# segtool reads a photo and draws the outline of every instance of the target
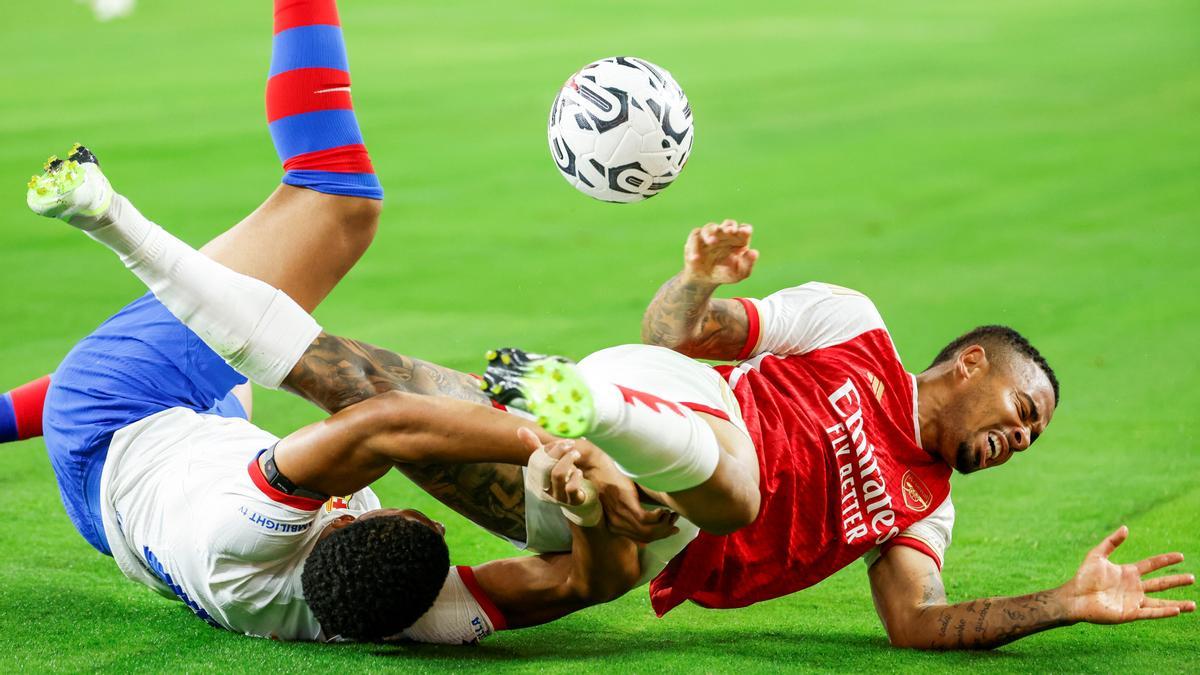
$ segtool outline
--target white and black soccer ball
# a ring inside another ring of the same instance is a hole
[[[548,127],[548,136],[551,153],[564,178],[581,192],[600,200],[612,202],[635,202],[654,196],[671,184],[679,175],[692,150],[694,135],[692,112],[686,96],[669,72],[647,61],[632,57],[611,57],[588,64],[568,79],[552,104]]]

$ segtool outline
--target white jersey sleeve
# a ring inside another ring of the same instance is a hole
[[[476,582],[472,568],[464,566],[450,568],[445,582],[432,607],[411,626],[403,631],[403,637],[413,641],[425,643],[458,645],[475,643],[506,627],[505,621],[502,615]]]
[[[760,354],[768,353],[781,356],[802,354],[848,341],[868,331],[884,327],[883,321],[871,300],[857,291],[821,282],[811,282],[776,292],[760,300],[739,298],[747,312],[749,321],[749,335],[739,360],[744,360]]]
[[[228,558],[249,563],[278,561],[296,555],[299,550],[308,550],[325,503],[319,500],[285,494],[268,484],[256,459],[249,463],[245,477],[239,475],[239,479],[224,492],[241,517],[232,519],[238,524],[230,523],[212,534],[211,551]]]
[[[945,552],[950,544],[955,516],[955,511],[951,500],[948,495],[944,502],[928,516],[909,527],[881,546],[874,547],[863,556],[863,560],[870,566],[877,562],[887,550],[894,546],[906,546],[922,552],[934,560],[939,570],[942,568]]]

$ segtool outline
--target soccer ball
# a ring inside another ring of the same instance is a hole
[[[656,195],[676,179],[691,153],[694,136],[691,108],[684,93],[669,72],[647,61],[632,57],[611,57],[588,64],[568,79],[552,104],[548,126],[548,136],[551,153],[564,178],[578,190],[596,199],[612,202],[637,202]]]

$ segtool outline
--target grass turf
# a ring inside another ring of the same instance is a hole
[[[757,296],[813,277],[859,288],[876,299],[911,370],[920,369],[946,340],[980,322],[1008,322],[1031,335],[1064,381],[1064,403],[1037,449],[998,471],[954,481],[959,520],[944,572],[951,599],[1021,593],[1062,583],[1088,548],[1122,522],[1133,528],[1121,561],[1169,549],[1200,557],[1197,339],[1200,221],[1200,8],[1187,0],[1021,0],[1003,3],[629,3],[413,3],[343,0],[342,14],[354,70],[356,107],[390,202],[374,248],[318,313],[328,328],[460,368],[478,369],[484,349],[511,342],[574,355],[637,338],[640,311],[658,283],[676,270],[686,229],[723,216],[754,222],[763,256],[756,273],[738,292]],[[352,668],[423,670],[796,670],[1181,671],[1198,664],[1196,617],[1119,627],[1076,627],[1042,634],[988,654],[931,654],[890,650],[872,610],[863,568],[858,563],[810,591],[743,610],[713,613],[688,605],[657,621],[643,591],[542,628],[498,636],[477,649],[281,644],[214,631],[181,607],[124,580],[111,561],[92,552],[68,524],[40,441],[0,447],[0,670],[334,670]],[[197,245],[239,219],[271,191],[280,176],[262,116],[262,89],[269,53],[270,3],[223,0],[196,5],[145,0],[131,19],[100,26],[76,3],[52,0],[8,6],[0,36],[2,216],[0,235],[0,383],[14,385],[51,370],[74,342],[140,290],[111,256],[66,227],[35,219],[21,204],[22,183],[47,155],[80,140],[97,149],[112,180],[148,214]],[[698,126],[696,154],[680,181],[657,200],[627,207],[592,202],[564,186],[545,150],[544,121],[555,88],[575,67],[614,53],[634,53],[670,67],[691,96]],[[416,505],[448,523],[455,562],[474,563],[511,552],[393,475],[378,485],[385,502]],[[286,395],[262,394],[255,411],[263,427],[283,434],[318,415]]]

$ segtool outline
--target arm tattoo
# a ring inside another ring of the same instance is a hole
[[[1024,596],[1005,598],[989,598],[952,605],[940,604],[926,607],[921,610],[924,638],[919,643],[933,649],[990,649],[1047,629],[1069,624],[1064,608],[1051,591]],[[953,624],[953,633],[948,629]]]
[[[484,528],[518,541],[526,541],[524,478],[521,467],[515,464],[482,464],[402,465],[398,469],[425,491],[461,515]]]
[[[488,400],[478,387],[477,381],[466,374],[354,340],[321,333],[309,347],[283,383],[285,389],[298,395],[330,413],[334,413],[378,394],[394,390],[427,395],[437,395],[487,404]]]
[[[418,394],[444,396],[488,405],[489,401],[479,388],[475,379],[463,373],[351,339],[321,333],[308,348],[284,382],[284,388],[302,397],[331,414],[384,392],[395,390]],[[523,473],[520,466],[504,464],[446,464],[442,465],[403,465],[399,469],[421,488],[457,512],[485,528],[517,540],[525,540],[524,491]]]
[[[725,360],[737,358],[748,336],[748,324],[743,306],[736,301],[711,299],[715,286],[686,283],[677,275],[662,285],[643,316],[642,339],[644,343],[672,348],[692,357]]]

